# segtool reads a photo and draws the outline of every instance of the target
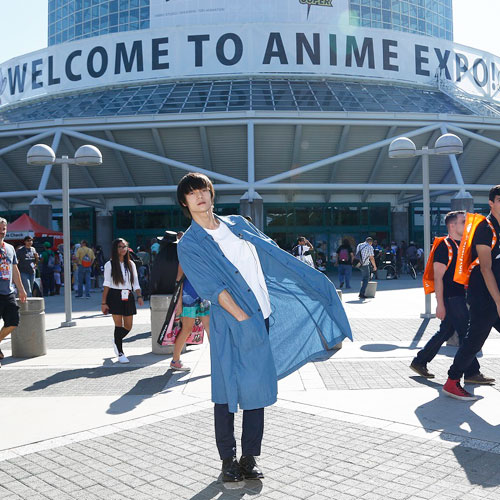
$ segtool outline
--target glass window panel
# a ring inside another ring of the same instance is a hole
[[[72,210],[70,219],[70,223],[71,229],[76,230],[88,230],[91,226],[91,214],[87,211],[81,211]]]
[[[295,224],[299,226],[323,226],[323,207],[297,207],[295,210]]]
[[[130,22],[138,22],[139,20],[139,9],[134,9],[130,11]]]
[[[114,214],[115,212],[116,229],[136,229],[135,220],[135,212],[131,210],[117,209],[115,207]]]
[[[360,210],[360,224],[363,225],[368,225],[369,223],[369,208],[367,207],[361,207]]]
[[[392,0],[392,11],[398,13],[400,12],[400,1],[398,0]]]
[[[350,226],[359,225],[359,207],[349,207],[341,206],[336,208],[333,212],[333,224],[340,226]]]
[[[268,227],[277,226],[286,226],[291,214],[293,218],[293,214],[289,213],[285,208],[278,207],[274,208],[268,208],[266,214],[266,223]]]
[[[385,206],[374,206],[370,208],[370,225],[388,225],[389,221],[389,207]]]

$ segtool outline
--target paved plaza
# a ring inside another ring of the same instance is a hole
[[[278,404],[266,410],[266,426],[260,463],[266,479],[225,485],[219,481],[220,465],[215,446],[210,389],[209,343],[189,348],[182,360],[193,368],[189,374],[169,371],[170,357],[152,355],[148,303],[137,312],[134,327],[123,345],[131,364],[118,364],[112,350],[112,319],[99,314],[100,294],[96,291],[90,300],[73,299],[77,327],[59,328],[63,315],[63,296],[46,298],[47,356],[29,359],[11,358],[9,338],[0,344],[5,356],[0,371],[1,438],[0,443],[0,499],[82,499],[226,499],[257,498],[270,499],[459,500],[500,499],[500,395],[497,386],[467,388],[482,398],[474,402],[457,401],[439,394],[456,347],[444,347],[428,368],[437,375],[433,381],[420,378],[407,367],[414,355],[436,329],[440,321],[419,319],[425,303],[420,283],[409,279],[380,282],[376,297],[362,302],[357,299],[358,279],[342,298],[353,330],[354,342],[345,341],[341,350],[331,352],[279,382]],[[494,331],[485,345],[480,361],[484,373],[500,378],[500,337]],[[235,418],[240,433],[241,413]]]

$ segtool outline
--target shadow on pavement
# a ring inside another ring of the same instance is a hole
[[[43,390],[53,385],[77,379],[98,379],[116,375],[122,373],[132,372],[138,370],[143,369],[162,361],[160,357],[156,362],[140,363],[141,359],[146,357],[151,359],[151,355],[148,353],[146,354],[128,356],[132,364],[126,365],[120,364],[116,362],[112,362],[110,358],[106,359],[102,366],[86,368],[80,368],[62,371],[56,373],[42,380],[36,381],[30,386],[23,390],[29,392]],[[24,360],[24,358],[8,358],[9,364]]]
[[[457,446],[453,450],[457,463],[464,471],[470,484],[480,485],[486,488],[500,486],[499,454],[488,451],[498,445],[498,440],[500,425],[492,425],[475,413],[472,409],[473,401],[458,401],[440,394],[435,399],[417,407],[415,413],[425,430],[429,432],[438,431],[442,440],[450,442],[458,442]],[[427,380],[427,385],[438,385]],[[454,470],[454,464],[449,464],[450,470]]]
[[[165,374],[139,380],[128,392],[122,395],[116,400],[111,403],[106,413],[109,414],[122,414],[133,410],[146,399],[148,399],[160,393],[164,394],[169,392],[171,388],[187,383],[189,381],[196,381],[210,376],[210,374],[194,377],[187,380],[177,380],[166,390],[164,389],[166,385],[171,379],[174,372],[172,370],[168,370]],[[146,387],[157,386],[159,382],[163,384],[162,389],[153,392],[143,389]]]
[[[236,498],[243,498],[247,495],[252,496],[261,493],[263,486],[262,481],[258,480],[245,481],[234,483],[223,483],[220,479],[211,483],[198,493],[191,497],[189,500],[208,500],[217,498],[217,500],[233,500]]]
[[[383,352],[392,351],[400,349],[405,350],[417,350],[417,347],[412,347],[398,346],[393,344],[373,343],[361,345],[360,349],[364,351],[371,352]]]
[[[440,395],[434,399],[418,407],[414,412],[427,432],[440,431],[440,436],[443,441],[459,443],[453,450],[457,463],[464,471],[470,484],[476,484],[488,488],[500,486],[500,470],[498,466],[500,459],[499,454],[487,451],[497,446],[500,425],[492,425],[474,412],[471,408],[475,401],[457,401],[442,395]],[[426,380],[425,384],[431,386],[440,385]],[[450,470],[454,470],[453,464],[450,464]]]
[[[151,331],[141,333],[137,333],[131,336],[127,336],[123,341],[124,345],[126,343],[130,343],[136,340],[143,339],[147,339],[151,338]]]

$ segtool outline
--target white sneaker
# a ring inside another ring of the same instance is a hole
[[[175,371],[181,371],[188,372],[192,369],[191,368],[185,365],[179,360],[177,361],[171,361],[170,365],[170,369],[174,370]]]
[[[129,363],[129,359],[123,354],[118,357],[118,361],[121,363]]]

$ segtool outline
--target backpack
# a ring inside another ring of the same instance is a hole
[[[82,258],[82,266],[87,268],[91,266],[92,265],[92,261],[91,257],[87,254]]]
[[[432,293],[435,291],[434,278],[434,254],[440,243],[444,241],[448,249],[448,262],[446,267],[446,271],[450,265],[453,258],[453,252],[451,244],[448,240],[448,236],[444,237],[437,237],[434,239],[430,254],[424,271],[423,278],[424,293],[427,295]]]
[[[339,253],[339,261],[342,262],[348,262],[349,258],[349,253],[347,249],[346,248],[342,248]]]
[[[472,271],[479,263],[479,257],[472,261],[472,248],[473,238],[478,225],[483,221],[486,220],[492,232],[492,239],[491,248],[493,249],[497,242],[497,235],[492,223],[488,218],[480,214],[467,213],[466,218],[464,231],[459,248],[457,258],[457,263],[454,275],[454,281],[467,287],[469,282],[470,276]]]

